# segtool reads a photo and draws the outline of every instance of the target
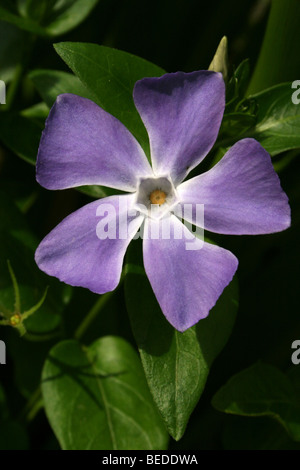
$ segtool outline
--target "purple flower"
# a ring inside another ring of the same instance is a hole
[[[191,73],[176,72],[157,78],[145,78],[135,84],[133,96],[135,104],[149,134],[152,168],[138,142],[118,120],[87,99],[70,94],[60,95],[50,112],[41,140],[37,160],[37,180],[44,187],[55,190],[95,184],[115,188],[130,193],[120,196],[113,196],[89,203],[66,218],[42,241],[36,252],[36,262],[43,271],[73,286],[81,286],[99,294],[114,290],[119,282],[125,253],[129,243],[144,222],[146,232],[155,231],[159,236],[143,239],[144,266],[155,295],[167,320],[179,331],[183,331],[207,316],[224,289],[231,281],[238,265],[236,257],[229,251],[205,241],[200,250],[186,250],[186,239],[191,239],[191,233],[171,211],[179,204],[190,204],[193,209],[187,218],[189,222],[197,224],[196,211],[197,204],[205,204],[205,230],[224,234],[263,234],[281,231],[290,226],[290,210],[287,197],[281,188],[279,179],[273,168],[269,155],[257,141],[248,137],[236,143],[214,167],[205,173],[183,182],[190,171],[200,163],[211,149],[217,137],[223,115],[225,102],[225,87],[221,73],[199,71]],[[131,211],[138,203],[144,203],[146,210],[129,217],[130,233],[126,238],[120,236],[99,240],[96,233],[97,217],[107,204],[112,205],[118,218],[123,217],[126,205]],[[167,218],[173,233],[180,229],[185,235],[180,238],[164,239],[161,226]],[[147,207],[157,201],[159,210],[155,218],[147,215]]]

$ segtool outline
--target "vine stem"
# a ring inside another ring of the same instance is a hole
[[[79,340],[82,338],[90,326],[101,311],[108,301],[111,298],[115,291],[111,291],[104,294],[98,299],[75,331],[73,337],[74,339]],[[125,272],[123,270],[118,287],[119,288],[122,284],[124,280],[125,276]]]
[[[98,315],[110,298],[112,296],[113,292],[108,292],[100,297],[95,303],[91,309],[75,331],[74,335],[74,339],[80,340]]]
[[[19,417],[20,421],[22,421],[31,422],[34,418],[43,405],[41,387],[39,386],[32,394],[28,400],[25,406],[21,412]]]

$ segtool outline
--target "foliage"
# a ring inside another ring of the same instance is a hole
[[[226,1],[220,0],[201,9],[201,29],[195,20],[198,2],[189,0],[182,10],[170,0],[154,1],[150,11],[135,0],[120,2],[105,0],[0,0],[0,77],[7,85],[6,104],[0,104],[0,337],[7,345],[7,365],[0,365],[0,449],[97,449],[101,450],[230,449],[299,449],[300,432],[299,377],[297,366],[291,363],[291,343],[299,337],[297,289],[300,263],[298,245],[300,195],[298,182],[300,137],[300,105],[293,103],[291,75],[280,67],[286,61],[283,54],[295,33],[299,36],[298,23],[292,20],[292,1],[278,0],[272,8],[264,43],[263,33],[268,11],[250,32],[245,26],[254,2],[232,1],[232,7],[240,17],[237,25]],[[73,288],[43,274],[34,263],[34,252],[40,240],[65,216],[86,203],[117,192],[101,186],[82,187],[62,192],[47,192],[36,183],[34,167],[41,134],[50,109],[59,94],[72,93],[88,98],[119,119],[133,133],[150,158],[148,136],[131,97],[134,85],[139,78],[161,76],[166,71],[207,69],[222,34],[229,35],[229,68],[226,62],[226,104],[224,117],[217,141],[210,154],[193,176],[216,163],[235,142],[244,137],[255,137],[270,154],[292,206],[292,228],[284,233],[262,237],[213,236],[212,241],[230,248],[240,259],[239,274],[225,290],[208,318],[181,334],[166,321],[154,296],[144,270],[139,242],[133,242],[127,254],[121,283],[117,291],[99,296],[80,288]],[[274,38],[281,9],[290,23],[289,34]],[[239,50],[233,44],[239,44],[240,22],[245,29],[246,45]],[[17,314],[22,324],[21,336],[12,320]],[[273,63],[280,80],[274,83],[270,71]],[[263,49],[253,76],[253,67],[262,42]],[[273,40],[280,53],[274,55]]]

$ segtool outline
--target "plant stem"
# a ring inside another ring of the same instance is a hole
[[[108,292],[100,297],[93,306],[76,330],[74,334],[74,339],[78,340],[82,338],[88,329],[110,298],[112,296],[113,292]]]
[[[41,409],[42,405],[42,396],[41,387],[39,386],[32,394],[29,399],[25,406],[20,414],[19,419],[22,421],[31,422],[34,418],[39,410]]]
[[[113,294],[115,292],[113,291],[102,295],[101,296],[95,303],[91,309],[81,323],[76,330],[74,334],[74,339],[78,340],[82,338],[90,326],[101,311]],[[125,273],[122,273],[118,287],[119,288],[123,281],[125,277]]]

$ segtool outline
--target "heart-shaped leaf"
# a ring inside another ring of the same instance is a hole
[[[84,450],[140,450],[166,449],[167,441],[167,433],[160,417],[153,403],[138,356],[131,346],[121,338],[109,336],[101,338],[88,347],[84,347],[74,340],[65,341],[58,344],[51,350],[43,370],[42,379],[42,388],[47,416],[54,431],[63,449]]]

